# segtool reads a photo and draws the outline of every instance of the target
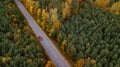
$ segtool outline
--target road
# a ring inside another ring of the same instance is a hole
[[[39,40],[45,50],[49,56],[50,58],[56,66],[57,67],[70,67],[70,65],[68,61],[63,57],[59,51],[54,45],[44,32],[42,30],[36,22],[25,8],[22,3],[18,0],[15,0],[15,2],[18,7],[23,15],[26,19],[29,25],[33,31],[36,36],[36,37],[41,36],[42,36],[43,40],[41,40],[43,41]]]

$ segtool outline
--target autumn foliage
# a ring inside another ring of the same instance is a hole
[[[120,9],[120,1],[116,0],[117,1],[111,0],[49,0],[51,1],[47,0],[43,1],[44,0],[30,0],[25,0],[27,1],[23,1],[23,3],[26,7],[30,13],[35,19],[40,26],[51,38],[57,42],[62,50],[68,53],[72,60],[76,62],[76,67],[86,67],[93,66],[102,67],[105,63],[107,67],[108,66],[110,65],[113,66],[113,65],[120,66],[119,64],[119,60],[120,58],[118,58],[120,49],[118,48],[119,40],[119,33],[120,25],[119,21]],[[18,36],[20,35],[16,35],[16,38],[20,37]],[[50,61],[49,63],[45,66],[49,66]],[[117,60],[116,64],[115,65],[115,60]],[[115,56],[114,53],[114,52],[116,52]],[[111,60],[112,58],[112,62]]]

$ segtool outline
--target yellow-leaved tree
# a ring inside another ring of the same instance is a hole
[[[83,67],[85,63],[85,60],[81,58],[81,59],[77,61],[75,67]]]
[[[36,18],[37,24],[38,22],[39,26],[41,21],[39,17],[40,17],[41,13],[41,9],[39,8],[38,7],[37,12],[36,16],[37,14]]]
[[[59,20],[55,20],[57,21],[53,23],[53,27],[56,31],[60,29],[61,28],[61,24]]]
[[[46,22],[48,17],[48,13],[45,8],[44,10],[43,8],[42,13],[42,19],[40,23],[40,24],[42,27],[42,29],[45,29],[46,25]]]
[[[31,5],[33,8],[35,1],[31,0],[26,0],[25,2],[25,6],[28,10]]]
[[[65,3],[63,1],[62,6],[62,18],[65,19],[71,16],[71,6],[72,0],[66,0]]]
[[[48,60],[45,66],[46,67],[56,67],[54,63],[53,65],[53,62],[49,60]]]
[[[60,39],[62,35],[60,32],[57,36],[57,40],[60,44]]]
[[[65,46],[67,45],[67,40],[66,39],[62,41],[61,49],[64,50],[65,50]]]
[[[46,21],[48,17],[48,13],[45,8],[44,10],[43,8],[42,13],[42,21],[46,22]]]
[[[33,15],[33,6],[30,6],[29,9],[30,14]]]
[[[41,9],[39,7],[37,10],[37,15],[38,19],[41,14]]]
[[[57,8],[52,8],[52,10],[51,8],[49,12],[50,14],[49,13],[50,19],[50,24],[52,25],[45,26],[50,29],[50,33],[48,30],[49,29],[45,29],[49,32],[49,36],[51,36],[51,34],[60,29],[61,25],[60,20],[59,22],[58,17]]]
[[[54,9],[50,9],[50,21],[54,23],[57,19],[58,20],[57,12],[57,8],[52,8]]]
[[[1,61],[4,63],[6,63],[10,61],[11,59],[11,57],[7,56],[8,57],[3,57]]]
[[[112,7],[110,9],[111,12],[113,12],[118,15],[119,13],[120,15],[120,0],[117,2],[113,3]]]
[[[40,14],[41,10],[40,7],[39,3],[40,5],[39,1],[35,1],[33,5],[33,16],[35,19],[35,20],[40,17],[37,15]]]
[[[42,12],[42,20],[46,20],[47,15],[46,14],[46,9],[43,9]]]
[[[71,39],[72,38],[72,34],[68,34],[68,38]]]
[[[42,21],[41,23],[40,21],[42,29],[45,30],[45,26],[46,22]]]
[[[105,8],[109,5],[110,1],[111,0],[95,0],[96,7],[97,6],[101,8]]]
[[[81,1],[82,3],[82,0],[72,0],[71,7],[71,9],[72,15],[77,14],[78,14],[79,10],[79,5]]]
[[[84,67],[86,61],[87,62],[91,62],[89,63],[93,65],[96,64],[96,60],[92,59],[89,57],[85,59],[81,58],[76,62],[75,66],[78,67]]]
[[[54,31],[55,33],[55,29],[53,27],[50,29],[49,36],[51,36]]]

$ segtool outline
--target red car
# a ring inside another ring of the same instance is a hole
[[[42,41],[43,40],[42,36],[38,36],[38,39]]]

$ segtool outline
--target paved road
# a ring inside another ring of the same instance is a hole
[[[40,36],[44,37],[43,38],[42,42],[41,40],[39,40],[47,53],[48,54],[50,58],[56,66],[57,67],[70,67],[70,65],[66,59],[62,56],[58,50],[53,44],[50,40],[45,34],[36,22],[24,7],[20,1],[19,0],[15,0],[15,2],[22,13],[26,19],[29,25],[32,29],[36,36],[36,37]]]

